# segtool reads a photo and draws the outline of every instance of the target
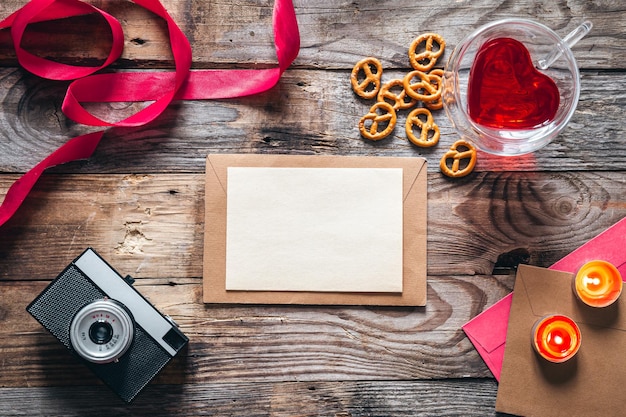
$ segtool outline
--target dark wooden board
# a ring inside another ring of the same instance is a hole
[[[131,129],[114,128],[109,130],[93,157],[87,162],[59,168],[57,172],[106,173],[203,172],[207,153],[279,153],[402,156],[420,156],[428,159],[430,171],[437,171],[440,158],[458,136],[443,110],[435,111],[433,116],[441,131],[440,143],[432,148],[418,148],[407,140],[404,125],[407,113],[401,112],[393,135],[375,143],[362,138],[358,130],[359,119],[367,112],[372,103],[359,98],[351,90],[348,71],[295,70],[286,73],[278,86],[266,93],[247,98],[213,101],[186,101],[174,103],[155,121],[143,127]],[[626,106],[626,72],[583,72],[581,98],[577,110],[568,126],[554,142],[534,154],[511,159],[480,153],[476,171],[539,171],[626,170],[626,128],[623,122],[623,110]],[[59,110],[64,94],[64,85],[39,79],[16,69],[0,69],[0,97],[4,109],[0,116],[0,172],[25,172],[72,137],[97,129],[76,124],[65,117]],[[119,106],[113,105],[100,106],[100,113],[113,119],[119,116]],[[120,110],[129,116],[128,107]]]
[[[4,239],[0,240],[1,280],[26,280],[51,278],[87,246],[92,246],[124,272],[140,278],[173,279],[202,276],[202,252],[204,233],[204,174],[78,175],[49,174],[44,176],[15,217],[3,227]],[[626,215],[626,194],[623,171],[601,172],[493,172],[477,173],[459,180],[451,180],[437,172],[428,175],[428,213],[407,213],[428,216],[428,275],[469,274],[491,274],[500,255],[520,249],[528,255],[527,261],[538,266],[549,266]],[[8,188],[17,175],[0,175],[0,192]]]
[[[623,40],[626,29],[626,12],[618,1],[606,1],[599,4],[582,0],[571,1],[527,0],[513,2],[498,0],[481,0],[468,3],[401,0],[389,5],[376,1],[295,0],[295,6],[302,39],[301,52],[295,65],[299,67],[329,69],[349,69],[364,55],[379,57],[387,68],[404,68],[408,66],[407,47],[416,36],[424,32],[442,33],[451,49],[473,29],[495,20],[514,17],[534,19],[550,27],[563,37],[586,19],[591,20],[595,26],[592,33],[573,48],[581,67],[587,69],[608,69],[623,68],[626,57]],[[273,1],[247,0],[235,2],[207,2],[203,0],[163,0],[163,4],[192,43],[195,68],[269,65],[276,62],[271,24]],[[150,13],[129,2],[94,0],[90,1],[120,19],[126,35],[126,46],[120,66],[145,67],[172,66],[165,23]],[[24,46],[41,55],[80,61],[105,57],[109,49],[108,29],[96,19],[80,20],[35,25]],[[15,60],[9,35],[0,36],[0,63],[14,64]],[[27,0],[7,0],[0,4],[0,16],[7,16],[24,4]],[[38,38],[35,34],[52,32],[60,37]]]
[[[295,415],[303,417],[331,416],[336,417],[383,416],[393,415],[399,417],[420,417],[450,415],[485,417],[497,415],[493,410],[495,403],[496,384],[493,380],[473,379],[436,381],[402,381],[390,383],[383,381],[335,382],[305,382],[293,381],[273,384],[261,383],[209,383],[193,385],[152,385],[147,388],[145,397],[140,397],[130,406],[120,405],[117,399],[100,387],[47,388],[0,388],[0,395],[10,406],[3,409],[9,415],[29,416],[39,414],[43,410],[64,410],[64,416],[126,416],[149,415],[204,416],[239,416],[258,417]],[[22,401],[27,395],[29,400]]]

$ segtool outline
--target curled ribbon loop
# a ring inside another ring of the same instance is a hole
[[[77,0],[32,0],[10,18],[11,33],[18,61],[28,71],[43,78],[55,80],[70,80],[87,76],[109,65],[120,57],[123,49],[124,35],[120,23],[111,15],[95,7]],[[105,62],[100,67],[75,66],[59,63],[39,57],[25,50],[21,46],[22,38],[28,24],[45,20],[72,17],[91,13],[99,13],[109,25],[112,35],[112,48]],[[4,27],[0,22],[0,28]]]
[[[133,0],[137,5],[142,6],[166,21],[176,71],[133,72],[94,74],[119,58],[123,49],[124,37],[121,25],[114,17],[96,7],[78,0],[32,0],[0,23],[0,29],[10,28],[18,60],[25,69],[41,77],[56,80],[75,80],[69,85],[61,108],[66,116],[78,123],[92,126],[109,127],[137,127],[153,121],[175,100],[225,99],[260,93],[273,87],[299,53],[300,40],[295,11],[291,0],[275,0],[273,12],[274,41],[279,67],[266,69],[207,70],[191,70],[192,55],[190,43],[180,28],[158,0]],[[112,45],[108,56],[102,65],[97,67],[76,66],[59,63],[39,57],[21,48],[21,41],[28,24],[50,20],[79,16],[98,12],[110,27],[112,38]],[[7,222],[17,210],[45,169],[79,159],[90,158],[105,132],[101,131],[73,138],[35,166],[10,187],[0,208],[0,226]],[[125,119],[115,122],[105,121],[89,112],[81,103],[94,102],[135,102],[139,101],[152,103]]]

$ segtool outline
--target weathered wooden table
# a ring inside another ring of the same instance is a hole
[[[275,88],[257,96],[227,100],[174,102],[158,120],[138,129],[110,129],[92,159],[48,170],[16,215],[0,231],[0,415],[127,415],[340,416],[495,415],[496,382],[460,328],[464,323],[511,291],[517,262],[547,267],[626,215],[626,67],[626,10],[620,1],[466,1],[452,2],[295,0],[302,41],[300,55]],[[202,303],[202,259],[204,224],[204,166],[207,153],[248,153],[357,155],[426,157],[428,166],[428,304],[425,308],[207,305]],[[559,139],[534,154],[513,159],[480,154],[474,174],[452,181],[437,168],[442,153],[457,137],[443,111],[434,114],[443,134],[439,146],[425,150],[408,143],[402,129],[376,144],[359,137],[357,122],[370,106],[350,91],[349,74],[354,63],[366,55],[380,57],[388,74],[405,74],[409,66],[406,50],[415,36],[428,30],[442,34],[449,45],[443,62],[466,33],[485,23],[505,17],[532,17],[564,35],[586,18],[594,23],[593,31],[573,48],[581,70],[582,90],[578,109]],[[93,246],[121,273],[132,275],[140,292],[177,321],[190,339],[189,347],[129,406],[122,403],[25,312],[25,306],[86,246]],[[0,197],[16,179],[68,139],[91,129],[68,120],[59,108],[67,82],[46,81],[19,68],[7,31],[0,32]],[[166,0],[162,2],[192,42],[195,68],[261,68],[275,65],[271,23],[272,1],[244,0],[236,2]],[[172,63],[163,22],[129,1],[92,1],[122,20],[126,38],[124,55],[112,68],[171,69]],[[105,30],[87,16],[63,23],[34,25],[23,43],[38,54],[75,63],[90,63],[107,53]],[[0,5],[1,18],[25,5],[26,0],[4,0]],[[99,110],[115,114],[125,108],[111,105]]]

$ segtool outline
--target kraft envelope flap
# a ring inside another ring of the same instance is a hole
[[[613,306],[602,309],[592,309],[579,303],[576,299],[571,288],[572,273],[520,265],[516,280],[509,321],[503,365],[496,403],[496,411],[527,416],[585,416],[590,415],[623,416],[626,405],[623,399],[623,387],[626,383],[626,334],[624,330],[626,321],[626,300],[622,296]],[[552,364],[539,357],[531,346],[531,330],[536,320],[547,314],[565,314],[573,318],[580,327],[582,343],[579,352],[570,360],[561,364]]]
[[[204,303],[302,304],[382,305],[422,306],[426,304],[426,248],[427,226],[426,222],[427,196],[427,178],[426,161],[422,158],[283,155],[231,154],[219,154],[207,156],[205,204],[205,234],[203,292]],[[403,293],[327,293],[288,291],[225,291],[227,171],[228,167],[299,167],[340,168],[344,167],[357,168],[403,168]]]
[[[589,307],[578,301],[573,292],[571,283],[575,274],[567,272],[555,271],[542,268],[525,266],[521,269],[516,279],[520,280],[521,293],[526,296],[532,312],[537,318],[556,313],[567,315],[579,324],[584,324],[620,330],[626,330],[626,312],[619,312],[619,302],[605,308],[595,308]]]

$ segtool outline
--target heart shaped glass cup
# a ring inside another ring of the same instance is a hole
[[[576,110],[580,92],[579,69],[568,43],[548,27],[527,19],[504,19],[486,25],[478,29],[462,40],[452,53],[444,71],[443,84],[443,102],[448,116],[461,137],[474,143],[479,149],[493,154],[509,156],[530,153],[548,144],[563,130]],[[503,40],[496,51],[488,47]],[[537,113],[549,115],[542,119]],[[525,54],[524,48],[529,52],[529,60]],[[478,110],[483,111],[483,117],[479,116]],[[488,62],[490,58],[497,61]]]

